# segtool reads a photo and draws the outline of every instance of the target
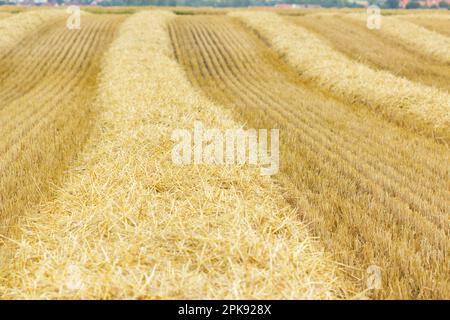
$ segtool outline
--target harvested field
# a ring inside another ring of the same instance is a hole
[[[302,298],[328,299],[347,296],[349,289],[337,278],[338,267],[327,258],[310,238],[298,215],[283,197],[283,190],[272,181],[259,175],[258,168],[199,166],[178,167],[171,160],[171,130],[192,127],[195,120],[203,122],[208,127],[228,128],[238,126],[229,113],[197,93],[172,55],[167,23],[175,17],[172,13],[137,13],[124,23],[105,60],[101,81],[98,102],[102,112],[91,138],[79,161],[68,171],[66,183],[56,191],[55,199],[29,211],[23,220],[21,242],[5,242],[5,249],[12,253],[11,263],[0,266],[0,291],[5,298]]]
[[[351,277],[361,280],[363,270],[371,264],[382,266],[384,286],[378,297],[406,298],[446,297],[449,291],[447,274],[449,239],[447,212],[450,196],[448,188],[448,149],[432,140],[415,136],[407,130],[391,124],[363,109],[355,111],[352,107],[314,89],[314,83],[300,82],[296,74],[257,37],[232,18],[180,17],[171,24],[170,30],[176,57],[184,65],[190,80],[212,99],[226,105],[250,127],[278,128],[284,133],[281,151],[282,174],[280,179],[290,192],[290,202],[300,209],[302,216],[338,261],[356,268]]]
[[[377,30],[371,30],[361,23],[356,22],[350,19],[346,19],[345,15],[339,14],[315,14],[298,17],[292,17],[290,20],[312,32],[326,42],[334,49],[344,54],[351,59],[375,69],[388,71],[397,76],[405,77],[410,80],[441,89],[450,92],[450,64],[446,65],[433,60],[427,59],[419,55],[415,52],[402,45],[401,41],[387,37],[382,33]]]
[[[377,113],[384,115],[386,119],[402,126],[408,127],[415,132],[429,136],[445,144],[450,144],[450,93],[397,77],[388,72],[374,70],[367,66],[349,59],[344,55],[334,49],[306,29],[296,25],[270,12],[242,12],[232,14],[254,30],[278,52],[283,55],[286,60],[299,74],[301,78],[354,105],[358,108],[363,106],[368,107]]]
[[[450,14],[443,15],[439,14],[423,14],[421,15],[415,14],[411,15],[398,16],[402,19],[423,27],[431,31],[439,33],[445,36],[450,37]]]
[[[0,19],[3,19],[11,16],[13,14],[6,12],[0,12]]]
[[[386,11],[386,29],[368,31],[356,10],[255,10],[167,7],[160,11],[143,7],[87,8],[81,17],[81,30],[67,30],[65,10],[31,9],[18,13],[12,7],[0,9],[0,299],[385,299],[450,299],[449,259],[450,155],[450,66],[447,60],[448,36],[416,21],[427,18],[426,11]],[[256,152],[258,157],[280,158],[280,171],[270,176],[262,175],[263,163],[250,163]],[[227,130],[256,128],[253,142],[238,134],[229,157]],[[260,136],[264,130],[280,129],[279,150],[275,147],[278,138]],[[182,164],[173,158],[181,150],[187,157]],[[181,131],[186,139],[183,147],[175,141]],[[418,34],[413,40],[408,37],[408,29]],[[237,149],[243,137],[246,150]],[[440,12],[435,26],[446,17]]]
[[[113,38],[121,19],[109,17],[94,18],[86,16],[83,21],[84,27],[81,31],[71,32],[65,28],[65,21],[55,22],[46,26],[36,34],[30,34],[10,50],[3,53],[0,60],[0,148],[1,152],[0,165],[0,221],[1,225],[0,234],[5,235],[20,216],[22,211],[46,195],[51,184],[56,182],[69,161],[81,147],[89,133],[94,115],[92,104],[96,88],[101,56]]]
[[[401,43],[418,54],[423,56],[424,58],[433,59],[447,65],[450,65],[450,38],[429,30],[425,28],[397,17],[393,16],[394,17],[383,17],[382,22],[382,26],[378,32],[392,39]],[[367,16],[362,14],[349,14],[345,17],[365,26],[367,22]]]
[[[38,10],[36,11],[31,11],[19,13],[12,16],[7,19],[0,20],[0,55],[4,55],[5,52],[13,48],[19,42],[31,32],[33,32],[47,24],[60,20],[62,26],[64,22],[62,20],[66,16],[63,11],[57,10]]]

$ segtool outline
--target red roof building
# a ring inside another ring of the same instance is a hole
[[[443,1],[448,3],[449,4],[450,4],[450,0],[421,0],[417,2],[423,7],[438,7],[440,2]],[[399,5],[400,8],[406,8],[407,4],[411,1],[409,0],[400,0]]]

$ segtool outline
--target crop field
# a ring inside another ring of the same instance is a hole
[[[3,19],[11,16],[11,14],[7,12],[0,12],[0,19]]]
[[[65,26],[65,20],[52,23],[39,30],[39,38],[32,34],[3,55],[0,62],[0,115],[1,123],[0,132],[1,136],[0,147],[2,156],[0,161],[1,173],[0,179],[1,195],[0,215],[2,219],[2,230],[13,226],[18,214],[27,205],[37,201],[47,190],[51,183],[65,167],[68,159],[75,154],[88,135],[92,122],[92,103],[95,93],[96,76],[99,71],[99,58],[103,49],[112,39],[120,18],[112,17],[87,17],[85,21],[85,28],[79,33],[70,32]]]
[[[284,173],[287,179],[314,208],[301,212],[314,226],[322,239],[333,252],[340,255],[340,260],[347,264],[367,264],[384,255],[382,268],[388,271],[393,291],[400,287],[420,293],[419,287],[414,288],[404,283],[398,284],[400,274],[405,273],[417,276],[415,284],[433,282],[440,272],[443,277],[441,283],[445,284],[446,270],[445,255],[439,258],[439,252],[445,252],[448,245],[448,236],[446,210],[447,192],[443,190],[447,177],[446,153],[444,148],[416,138],[414,152],[404,141],[412,138],[365,112],[355,113],[345,105],[297,80],[296,74],[289,70],[280,59],[270,53],[262,41],[229,18],[192,18],[178,18],[171,26],[171,33],[175,43],[176,56],[186,67],[192,80],[214,99],[235,109],[250,127],[280,127],[285,132],[289,132],[286,149],[281,152]],[[417,170],[426,167],[434,172],[442,171],[430,180],[426,173]],[[430,166],[429,151],[434,146],[437,162]],[[430,263],[434,264],[434,274],[426,271]],[[433,239],[433,243],[424,244],[423,239]],[[295,194],[291,200],[299,207]],[[437,192],[444,191],[440,201]],[[383,252],[388,245],[391,250]],[[436,185],[429,185],[433,179]]]
[[[384,15],[380,30],[367,29],[364,14],[357,11],[309,10],[294,14],[273,10],[134,8],[86,9],[81,15],[81,30],[68,30],[64,10],[0,11],[0,298],[11,299],[114,299],[176,299],[180,298],[241,299],[449,299],[450,113],[450,13],[425,13]],[[279,172],[271,176],[260,176],[259,165],[208,163],[176,164],[173,159],[173,131],[195,127],[200,121],[204,127],[220,130],[235,128],[279,129]],[[375,288],[369,284],[373,269],[379,282]],[[414,30],[414,40],[407,37]]]
[[[448,15],[426,14],[420,15],[406,15],[400,18],[423,27],[429,30],[439,33],[446,36],[450,36],[450,30],[448,26],[450,22],[450,18]]]
[[[371,67],[375,69],[386,70],[397,76],[404,77],[411,80],[448,91],[450,91],[450,64],[443,64],[438,61],[434,60],[422,55],[420,51],[414,51],[398,42],[395,38],[389,37],[383,34],[382,30],[372,30],[368,29],[363,21],[357,22],[351,20],[344,15],[322,15],[318,14],[291,18],[293,22],[311,31],[320,37],[325,41],[329,42],[333,48],[344,54],[348,57]],[[433,20],[428,18],[427,21]]]

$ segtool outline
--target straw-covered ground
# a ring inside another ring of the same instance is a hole
[[[380,33],[399,41],[404,45],[419,53],[435,59],[445,64],[450,64],[450,38],[433,31],[431,31],[421,26],[396,17],[382,17],[382,26],[380,29]],[[363,14],[347,14],[348,17],[363,24],[367,24],[367,17]],[[437,18],[430,17],[432,20]],[[443,18],[438,19],[442,20]]]
[[[168,8],[146,12],[141,8],[88,8],[81,18],[81,30],[66,30],[66,10],[28,9],[0,8],[0,298],[133,298],[271,298],[329,299],[344,298],[449,298],[449,229],[450,89],[449,36],[445,27],[449,15],[440,11],[429,15],[417,10],[413,16],[402,11],[384,11],[381,30],[368,30],[363,16],[351,10],[259,10]],[[199,120],[204,127],[220,129],[243,128],[280,129],[280,173],[261,177],[258,165],[176,165],[172,158],[174,129],[192,130]],[[381,287],[373,288],[368,281],[374,268],[380,271]]]
[[[281,174],[277,177],[284,182],[289,194],[290,203],[303,209],[299,212],[337,260],[353,267],[349,272],[363,291],[366,284],[360,281],[369,265],[375,264],[383,268],[384,287],[380,297],[410,297],[445,296],[448,291],[447,273],[448,223],[446,215],[449,195],[445,187],[448,177],[448,149],[436,141],[418,137],[407,128],[402,128],[387,122],[362,106],[356,112],[350,99],[336,100],[330,92],[319,92],[315,80],[301,78],[260,40],[257,35],[250,33],[242,24],[227,17],[194,17],[179,17],[170,26],[176,57],[185,67],[190,79],[214,100],[228,106],[251,127],[279,127],[282,133],[281,160]],[[330,72],[338,73],[330,67]]]
[[[431,31],[439,33],[448,37],[450,37],[450,14],[445,15],[443,14],[410,14],[399,16],[399,18],[404,19],[410,22],[426,28]]]
[[[12,14],[8,12],[0,12],[0,19],[3,19],[11,16]]]
[[[272,12],[236,12],[231,15],[239,18],[250,27],[257,30],[263,38],[267,41],[281,54],[285,55],[290,64],[297,69],[302,78],[315,82],[317,86],[323,88],[339,97],[351,102],[368,106],[385,115],[387,119],[390,119],[399,124],[406,125],[417,131],[434,137],[446,143],[450,143],[450,94],[437,89],[397,77],[390,73],[382,70],[377,71],[363,64],[352,61],[320,39],[307,29],[292,23]],[[442,57],[447,57],[449,51],[437,51]],[[437,46],[436,42],[428,41],[434,45],[430,51]],[[360,16],[354,16],[356,20],[360,20]],[[443,42],[444,48],[447,42]]]
[[[229,114],[200,95],[191,87],[181,68],[172,56],[169,35],[165,25],[175,16],[169,13],[139,13],[128,19],[122,26],[118,37],[105,57],[98,98],[101,110],[95,131],[80,159],[69,170],[64,184],[56,192],[55,198],[26,213],[21,222],[21,236],[15,241],[5,241],[3,251],[12,254],[8,263],[2,264],[0,271],[0,291],[4,298],[319,298],[343,297],[347,289],[337,278],[335,265],[328,260],[309,237],[295,210],[283,199],[283,191],[268,178],[260,176],[259,169],[250,167],[194,166],[179,167],[171,162],[171,131],[176,128],[192,128],[195,120],[202,121],[205,126],[219,128],[238,127]]]
[[[29,33],[40,27],[44,24],[47,24],[53,22],[58,19],[62,19],[66,16],[63,11],[55,10],[39,10],[35,11],[31,11],[9,16],[6,17],[9,19],[0,19],[0,52],[3,52],[11,48],[21,40]],[[1,13],[5,15],[9,13]]]
[[[404,45],[395,37],[392,38],[383,33],[383,27],[379,30],[375,30],[368,29],[365,23],[351,19],[346,14],[319,14],[321,13],[288,18],[293,22],[312,32],[334,49],[344,54],[349,58],[376,70],[385,70],[399,77],[403,77],[415,82],[422,83],[426,85],[450,92],[450,64],[444,64],[425,56],[414,50]],[[430,18],[425,15],[424,21],[437,21]],[[383,16],[380,23],[384,22]]]
[[[95,96],[97,77],[100,67],[100,59],[104,50],[113,38],[121,17],[102,17],[84,16],[84,29],[74,32],[66,29],[64,20],[54,21],[54,17],[61,17],[61,12],[45,11],[23,13],[5,20],[5,25],[14,33],[14,28],[24,20],[24,26],[33,19],[36,13],[39,21],[46,21],[22,39],[22,33],[17,33],[18,43],[10,49],[5,49],[4,43],[14,43],[14,37],[8,38],[0,46],[0,189],[0,215],[1,219],[0,234],[6,235],[15,224],[21,212],[47,195],[50,190],[51,184],[56,182],[68,163],[78,152],[89,133],[93,117],[92,101]],[[7,32],[9,29],[4,29],[0,32]],[[12,24],[7,23],[12,18]]]

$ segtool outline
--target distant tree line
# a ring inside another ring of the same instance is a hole
[[[406,9],[412,9],[425,8],[427,7],[422,7],[418,0],[413,0],[407,3],[409,4],[406,5]],[[450,9],[449,4],[445,1],[441,1],[439,4],[439,6],[433,6],[430,8],[438,9],[436,8],[446,9]]]
[[[101,3],[101,5],[108,6],[116,6],[120,5],[131,6],[189,6],[196,7],[200,6],[221,7],[237,7],[260,6],[272,6],[278,3],[299,4],[321,5],[323,7],[361,7],[352,1],[342,0],[287,0],[283,1],[269,0],[109,0]]]
[[[362,6],[354,1],[356,0],[107,0],[100,3],[103,6],[186,6],[196,7],[200,6],[219,7],[237,7],[260,6],[272,6],[278,3],[296,4],[303,5],[319,5],[326,8],[330,7],[334,7],[338,8],[345,7],[353,8]],[[369,0],[369,4],[377,4],[382,8],[399,8],[399,0]],[[413,0],[408,3],[407,8],[419,8],[420,6],[417,0]],[[448,4],[444,1],[440,3],[440,8],[448,8]],[[81,0],[81,2],[91,2],[94,0]]]
[[[345,7],[350,8],[357,8],[362,6],[356,3],[355,0],[107,0],[100,3],[101,6],[173,6],[189,6],[196,7],[200,6],[217,7],[238,7],[261,6],[272,6],[278,3],[306,5],[319,5],[326,8],[334,7],[339,8]],[[392,9],[399,8],[399,0],[369,0],[369,4],[376,4],[382,8],[387,8]],[[411,0],[406,7],[408,9],[422,8],[418,0]],[[439,8],[450,9],[448,3],[444,0],[439,3]],[[77,1],[83,4],[90,4],[93,0],[79,0]],[[8,0],[0,0],[0,6],[8,3]],[[64,0],[56,0],[57,3],[61,4],[65,2]]]
[[[383,3],[378,5],[381,6],[379,7],[392,9],[395,8],[399,8],[399,0],[387,0]],[[408,9],[429,8],[427,7],[423,7],[419,2],[419,0],[410,0],[406,6],[406,9]],[[430,8],[439,9],[437,8],[445,9],[449,9],[449,5],[446,1],[442,0],[439,4],[439,6],[433,6]],[[377,0],[371,0],[370,3],[373,4],[377,4]]]

